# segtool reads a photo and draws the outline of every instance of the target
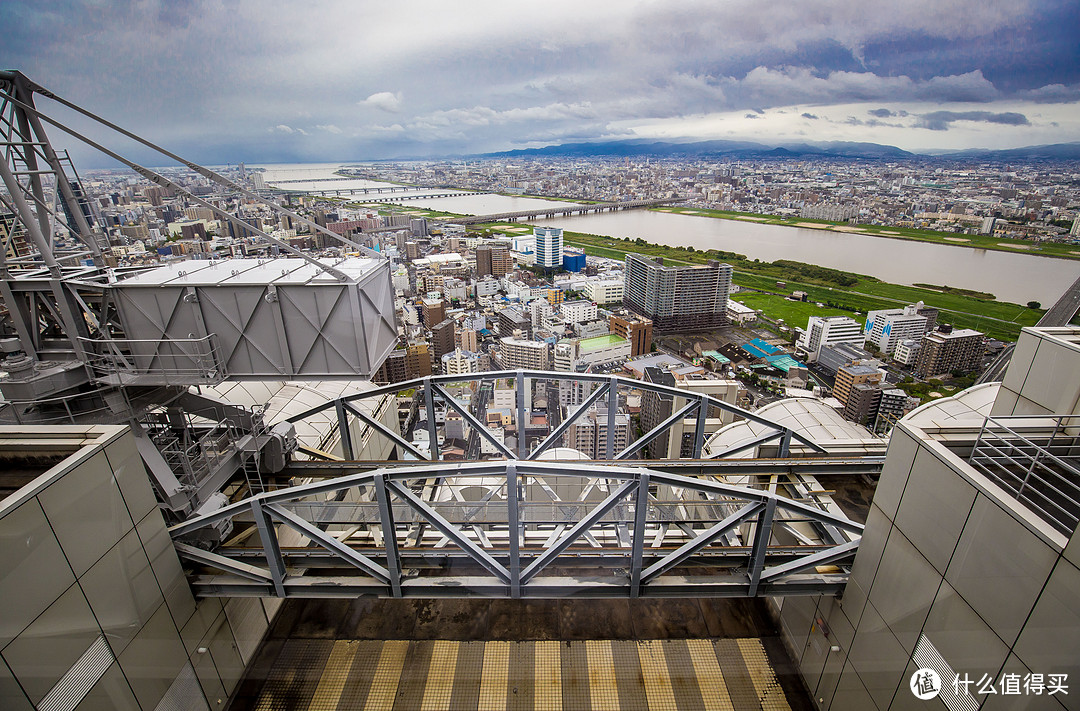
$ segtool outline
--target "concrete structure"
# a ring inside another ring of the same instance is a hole
[[[520,331],[527,336],[531,336],[533,327],[531,318],[525,315],[521,309],[514,307],[509,307],[498,312],[497,316],[498,322],[498,332],[501,337],[512,337],[515,331]]]
[[[914,368],[915,375],[922,378],[927,378],[940,374],[945,374],[955,370],[965,372],[977,369],[980,365],[985,349],[985,334],[971,329],[954,329],[944,327],[923,337]]]
[[[504,368],[509,369],[523,369],[546,370],[551,368],[549,348],[546,343],[511,337],[500,338],[500,345],[498,357]]]
[[[460,375],[479,372],[479,358],[475,353],[459,348],[453,352],[445,354],[441,357],[442,373],[448,375]]]
[[[581,418],[569,427],[564,437],[564,446],[571,448],[583,453],[590,459],[604,459],[607,439],[608,419],[607,406],[590,408]],[[627,413],[620,412],[615,415],[614,436],[614,451],[619,452],[631,443],[631,427],[630,418]]]
[[[584,270],[586,265],[586,256],[584,250],[564,249],[562,260],[562,265],[568,272],[580,272]]]
[[[726,306],[731,283],[732,266],[712,260],[706,265],[670,267],[664,265],[662,258],[653,259],[637,254],[626,254],[624,304],[631,310],[652,320],[655,332],[659,334],[686,331],[699,331],[713,329],[727,325]]]
[[[407,379],[422,377],[432,374],[433,360],[433,355],[427,343],[415,343],[407,346],[405,350],[405,370]]]
[[[816,362],[823,346],[845,343],[860,347],[864,340],[861,326],[854,320],[848,317],[841,316],[823,317],[811,316],[808,320],[806,329],[802,331],[796,345],[798,350],[805,353],[806,362]]]
[[[840,367],[837,372],[833,394],[846,408],[850,398],[853,387],[860,384],[871,385],[883,382],[885,373],[879,368],[859,362]]]
[[[574,324],[597,319],[597,308],[596,304],[589,301],[579,300],[571,301],[563,302],[560,307],[560,314],[565,322],[570,324]]]
[[[922,306],[922,302],[899,309],[868,311],[864,329],[865,340],[874,344],[879,351],[887,355],[893,354],[899,342],[906,340],[918,340],[927,332],[928,319],[917,312]]]
[[[727,305],[727,311],[728,319],[733,323],[743,326],[749,325],[755,323],[758,318],[758,311],[739,302],[729,298]]]
[[[607,334],[589,338],[560,341],[555,347],[555,369],[566,372],[614,363],[620,363],[631,357],[631,347],[628,341],[614,334]]]
[[[454,319],[445,319],[431,327],[431,344],[433,351],[433,358],[439,362],[446,355],[454,351],[456,342],[455,335],[456,326]]]
[[[913,339],[907,340],[903,340],[896,344],[895,350],[893,354],[893,359],[898,363],[908,366],[914,365],[917,359],[919,350],[922,344],[921,338],[918,340]]]
[[[850,343],[840,343],[821,347],[816,363],[819,368],[834,377],[841,366],[847,365],[859,360],[866,360],[870,358],[870,354],[860,347]]]
[[[609,331],[631,342],[631,357],[636,357],[651,352],[652,342],[652,323],[649,319],[633,316],[624,316],[612,314],[609,318]]]
[[[477,276],[489,275],[498,278],[507,274],[512,268],[512,261],[509,248],[503,241],[478,245],[475,250]]]
[[[537,267],[550,270],[562,268],[563,246],[563,232],[562,228],[546,227],[538,227],[534,229],[535,245],[535,263]]]
[[[1076,531],[1079,472],[1073,463],[1050,464],[1051,452],[1075,446],[1075,434],[1063,434],[1058,416],[1076,414],[1080,390],[1080,329],[1024,329],[1003,383],[989,383],[925,405],[908,414],[896,425],[844,597],[792,598],[774,601],[786,642],[819,709],[859,709],[1076,708],[1073,688],[1062,694],[1060,684],[1073,685],[1080,653],[1080,557]],[[918,670],[931,668],[941,681],[939,695],[925,702],[916,701],[911,690]],[[1008,417],[1025,414],[1024,435],[1015,434],[1020,423]],[[1050,500],[1067,509],[1068,514],[1049,505]],[[1051,677],[1059,689],[1050,695]]]
[[[429,329],[445,320],[446,316],[445,302],[440,298],[423,298],[421,311],[424,325]]]
[[[624,282],[621,280],[589,280],[586,287],[592,301],[598,304],[613,304],[622,302],[624,293]]]

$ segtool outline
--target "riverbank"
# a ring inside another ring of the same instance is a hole
[[[759,308],[772,318],[785,319],[791,326],[805,327],[805,321],[787,321],[797,313],[799,319],[811,311],[823,316],[845,314],[856,318],[872,310],[895,308],[920,301],[941,311],[938,322],[946,322],[960,328],[973,328],[1000,340],[1016,341],[1023,326],[1034,326],[1045,311],[1003,301],[982,299],[930,289],[883,282],[872,277],[794,262],[757,262],[732,253],[669,247],[603,236],[564,231],[564,240],[568,245],[585,248],[588,254],[622,260],[627,252],[663,257],[668,264],[702,264],[713,258],[733,265],[733,282],[743,288],[763,292],[763,297],[752,297],[752,308]],[[807,292],[807,305],[796,306],[778,294],[788,294],[794,291]],[[498,225],[491,225],[492,230],[498,231]]]
[[[654,211],[720,219],[814,229],[857,235],[861,234],[892,239],[925,242],[944,245],[1041,256],[1062,259],[1080,260],[1080,245],[1043,242],[1006,238],[995,238],[990,236],[949,233],[928,230],[864,224],[852,225],[844,223],[798,217],[787,218],[774,215],[747,213],[701,208],[660,206],[647,209]]]
[[[1022,327],[1035,325],[1044,311],[1012,303],[919,287],[888,283],[869,276],[791,261],[760,262],[732,252],[704,251],[689,247],[671,247],[649,243],[642,239],[633,240],[564,230],[564,241],[569,246],[584,248],[590,255],[622,260],[629,251],[665,259],[668,264],[703,264],[712,258],[731,264],[734,271],[733,280],[736,285],[763,293],[751,306],[760,309],[773,319],[782,319],[794,327],[806,327],[804,315],[810,311],[823,316],[843,314],[857,318],[872,310],[894,308],[919,301],[942,310],[938,322],[947,322],[959,328],[974,328],[996,339],[1016,341]],[[475,230],[483,230],[513,237],[529,226],[518,223],[484,223],[470,226]],[[382,209],[410,213],[418,217],[447,217],[452,220],[454,215],[423,208],[381,204]],[[790,294],[794,290],[808,293],[808,303],[796,307],[779,294]]]

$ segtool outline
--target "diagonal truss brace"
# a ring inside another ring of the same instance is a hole
[[[431,382],[430,386],[456,411],[473,427],[477,430],[479,435],[486,439],[508,459],[517,459],[516,454],[509,449],[505,444],[497,439],[479,419],[437,383]],[[433,414],[428,416],[433,418]]]
[[[272,517],[305,536],[384,583],[390,583],[390,572],[366,556],[348,547],[332,536],[291,512],[276,504],[269,504],[264,508]]]
[[[595,524],[632,492],[640,486],[640,480],[631,480],[626,482],[610,495],[557,541],[539,556],[532,561],[521,573],[522,584],[526,583],[570,546],[573,542]]]
[[[210,566],[252,581],[269,584],[273,582],[270,571],[186,544],[174,540],[174,546],[178,554],[185,558]]]
[[[668,429],[675,423],[682,420],[701,407],[701,401],[692,401],[654,427],[641,438],[635,441],[615,456],[615,460],[626,460],[658,437],[667,433]]]
[[[349,401],[343,401],[343,407],[360,420],[416,457],[420,460],[428,459],[422,452],[398,434],[376,419],[370,416],[359,408]]]
[[[767,582],[817,566],[830,564],[843,559],[853,554],[858,549],[860,540],[856,539],[807,556],[802,557],[792,561],[766,569],[761,573],[759,582]]]
[[[610,389],[611,385],[609,383],[598,386],[585,400],[542,441],[539,446],[530,453],[527,459],[535,460],[549,448],[556,445],[565,433],[580,417],[586,413],[590,406],[603,397]]]
[[[511,576],[509,570],[497,561],[489,554],[470,539],[456,526],[448,521],[436,512],[434,508],[417,496],[407,487],[394,480],[387,480],[386,485],[388,490],[392,491],[424,517],[426,521],[445,535],[460,547],[478,563],[505,583],[511,583]]]
[[[742,508],[697,536],[646,569],[641,574],[641,582],[646,583],[650,580],[683,562],[718,538],[736,527],[746,519],[758,513],[765,505],[760,502],[753,502]]]

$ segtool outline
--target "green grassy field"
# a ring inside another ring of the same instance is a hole
[[[850,315],[850,313],[828,306],[819,307],[815,302],[801,302],[789,300],[782,296],[753,292],[739,292],[729,296],[732,300],[740,302],[751,308],[760,310],[768,317],[773,320],[781,320],[789,326],[805,328],[808,320],[812,316],[827,316]]]
[[[798,217],[789,218],[780,216],[707,209],[662,206],[649,208],[654,211],[668,212],[723,219],[789,226],[799,226],[799,223],[824,225],[829,231],[842,231],[852,234],[867,234],[887,238],[927,242],[961,247],[1030,254],[1066,259],[1080,259],[1080,245],[992,237],[983,235],[960,234],[919,229],[865,224],[850,226],[846,223]]]
[[[931,289],[886,283],[872,277],[796,263],[771,263],[749,260],[739,254],[654,245],[643,241],[568,231],[563,231],[566,245],[587,249],[587,254],[622,260],[628,251],[654,257],[663,257],[668,264],[703,264],[713,258],[731,264],[734,270],[733,280],[737,285],[751,289],[788,294],[796,290],[808,292],[809,303],[797,303],[769,294],[740,294],[738,298],[772,319],[782,319],[791,326],[805,327],[809,315],[850,315],[856,318],[870,310],[892,308],[919,301],[941,310],[940,322],[946,322],[960,328],[974,328],[998,339],[1016,341],[1022,327],[1034,325],[1044,311],[1009,303]],[[409,210],[425,217],[461,217],[455,214],[408,206],[364,203],[380,208],[380,212]],[[519,233],[510,230],[523,226],[516,223],[485,223],[473,225],[469,229],[512,237]],[[826,307],[816,307],[817,302],[824,303]]]
[[[886,283],[864,275],[845,275],[854,278],[855,283],[847,286],[831,285],[827,282],[804,280],[796,268],[770,263],[756,262],[731,253],[714,254],[686,249],[646,244],[604,236],[564,232],[564,239],[572,246],[585,247],[590,254],[622,260],[628,252],[664,257],[667,263],[701,264],[714,257],[733,265],[734,271],[733,282],[743,287],[786,294],[796,290],[806,291],[815,313],[827,311],[814,306],[816,302],[833,305],[827,315],[847,314],[856,317],[871,310],[894,308],[919,301],[942,310],[938,321],[950,323],[959,328],[974,328],[998,339],[1016,341],[1022,327],[1034,325],[1044,312],[1005,302],[980,299],[958,294],[948,294],[930,289]],[[775,319],[782,318],[787,324],[803,327],[810,313],[793,312],[790,307],[801,308],[781,297],[762,300],[768,306],[759,306],[768,317]]]

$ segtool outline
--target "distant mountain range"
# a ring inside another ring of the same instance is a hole
[[[617,157],[716,157],[777,158],[825,157],[898,160],[923,157],[930,158],[995,160],[1080,160],[1080,143],[1051,144],[1004,150],[980,149],[929,154],[917,154],[889,145],[859,142],[833,142],[786,144],[773,146],[747,141],[713,140],[681,143],[638,140],[574,143],[482,154],[472,157],[485,158],[514,157],[587,157],[594,156]]]

